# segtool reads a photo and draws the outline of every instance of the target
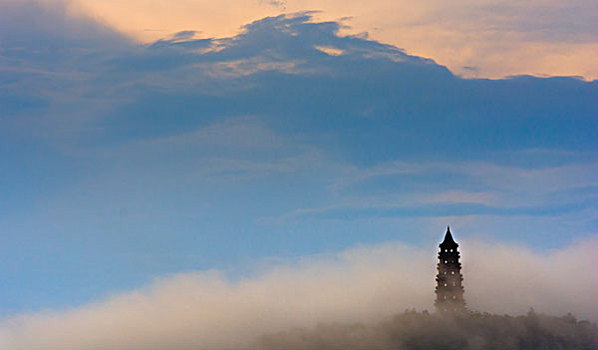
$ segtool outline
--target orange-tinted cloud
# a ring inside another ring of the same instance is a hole
[[[144,42],[148,42],[182,30],[196,30],[206,37],[221,37],[234,35],[244,25],[254,20],[283,13],[311,10],[321,11],[317,20],[345,20],[344,34],[369,33],[371,38],[403,48],[410,54],[432,58],[457,74],[468,77],[499,77],[523,74],[540,75],[573,75],[592,80],[598,78],[598,36],[594,23],[598,23],[598,4],[588,0],[576,0],[564,3],[551,0],[536,0],[523,4],[519,2],[490,0],[476,1],[461,0],[456,2],[403,0],[399,1],[379,0],[374,3],[363,0],[298,0],[276,1],[254,0],[225,0],[216,2],[205,0],[178,0],[166,2],[147,0],[118,1],[114,0],[79,0],[78,5],[73,7],[73,12],[83,12],[102,19],[124,32]]]

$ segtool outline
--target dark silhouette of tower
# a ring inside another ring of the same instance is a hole
[[[465,310],[465,302],[463,297],[464,291],[462,284],[463,278],[460,271],[462,266],[459,261],[460,255],[457,249],[459,245],[454,240],[448,226],[443,242],[439,245],[440,251],[438,255],[439,261],[437,266],[438,272],[436,279],[437,282],[435,307],[438,312],[460,312]]]

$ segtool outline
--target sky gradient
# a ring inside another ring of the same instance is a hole
[[[472,306],[497,312],[524,312],[530,305],[560,314],[565,308],[597,321],[598,314],[589,297],[598,286],[598,281],[590,268],[598,263],[594,254],[598,229],[598,85],[595,62],[571,50],[575,69],[551,70],[535,63],[542,56],[521,51],[528,41],[515,41],[504,62],[482,48],[467,50],[457,44],[452,49],[471,55],[481,77],[473,78],[456,68],[468,59],[446,60],[447,49],[408,48],[416,39],[389,35],[398,29],[371,13],[384,12],[385,2],[352,20],[325,20],[349,15],[361,3],[351,2],[339,12],[306,4],[284,3],[286,15],[280,15],[282,3],[258,1],[247,6],[256,10],[209,29],[198,17],[177,15],[178,5],[164,19],[164,32],[145,36],[131,35],[144,24],[153,29],[160,12],[150,6],[131,21],[131,29],[121,23],[139,4],[102,1],[77,4],[0,0],[0,303],[0,344],[29,347],[49,341],[41,331],[54,316],[58,333],[68,330],[83,312],[82,329],[93,329],[105,314],[127,324],[128,309],[119,308],[119,300],[142,293],[149,303],[164,294],[167,310],[178,309],[173,300],[219,285],[225,295],[215,303],[244,305],[256,292],[239,281],[274,291],[276,313],[308,306],[286,304],[279,299],[292,288],[292,278],[306,281],[305,299],[317,298],[318,285],[337,296],[343,289],[314,272],[321,267],[331,276],[338,268],[341,287],[350,280],[370,281],[348,292],[346,303],[362,303],[368,289],[380,297],[374,306],[354,311],[365,318],[382,315],[390,294],[405,295],[399,311],[406,307],[431,308],[435,249],[449,223],[463,248],[464,265],[470,255],[471,275],[465,270],[466,299],[471,296]],[[540,24],[531,20],[529,32],[546,35],[540,42],[568,48],[572,45],[595,55],[596,34],[586,17],[575,17],[576,25],[545,15]],[[522,270],[510,281],[523,298],[496,306],[486,292],[484,250],[498,259],[513,260],[495,272],[506,278],[514,265]],[[548,283],[549,272],[532,269],[553,258],[563,262],[562,273],[571,281],[562,286]],[[337,303],[284,325],[293,326],[320,316],[333,321],[343,317],[346,304]],[[415,262],[429,265],[403,271],[395,270],[406,260],[392,255],[393,249],[413,251]],[[72,342],[91,350],[106,338],[122,345],[109,328],[94,346],[87,338]],[[233,1],[214,13],[246,12]],[[533,296],[547,286],[558,286],[553,294],[534,301]],[[339,258],[356,250],[369,261]],[[508,37],[524,26],[515,20],[512,31],[496,29]],[[444,10],[433,3],[424,3],[427,13]],[[467,15],[457,10],[445,19],[450,22]],[[177,317],[157,307],[154,317]],[[573,301],[551,310],[551,302],[565,299]],[[396,271],[395,286],[380,286]],[[426,26],[434,37],[442,20]],[[580,4],[590,18],[595,3]],[[151,326],[139,330],[140,337],[155,332]],[[416,291],[428,282],[431,293],[421,294]],[[527,75],[496,79],[485,78],[523,73]],[[371,28],[378,22],[384,29],[380,35]],[[555,8],[537,5],[550,15]],[[371,36],[351,32],[371,30]],[[437,45],[422,39],[422,47]],[[53,347],[65,349],[59,338]],[[179,1],[182,6],[203,3]],[[322,13],[295,11],[325,9]],[[190,320],[204,317],[192,312]]]

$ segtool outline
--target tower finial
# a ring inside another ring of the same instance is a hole
[[[454,240],[452,236],[452,234],[450,230],[450,226],[447,226],[447,231],[446,231],[444,239],[440,246],[441,248],[445,246],[458,246],[458,245]]]

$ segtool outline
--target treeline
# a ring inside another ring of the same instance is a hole
[[[391,319],[374,325],[352,324],[321,325],[313,329],[299,329],[263,336],[258,347],[265,350],[435,350],[472,350],[476,349],[495,350],[598,350],[598,326],[587,321],[579,321],[572,315],[557,317],[538,314],[531,310],[524,316],[495,315],[486,313],[469,312],[457,315],[441,315],[411,310],[398,315]]]

